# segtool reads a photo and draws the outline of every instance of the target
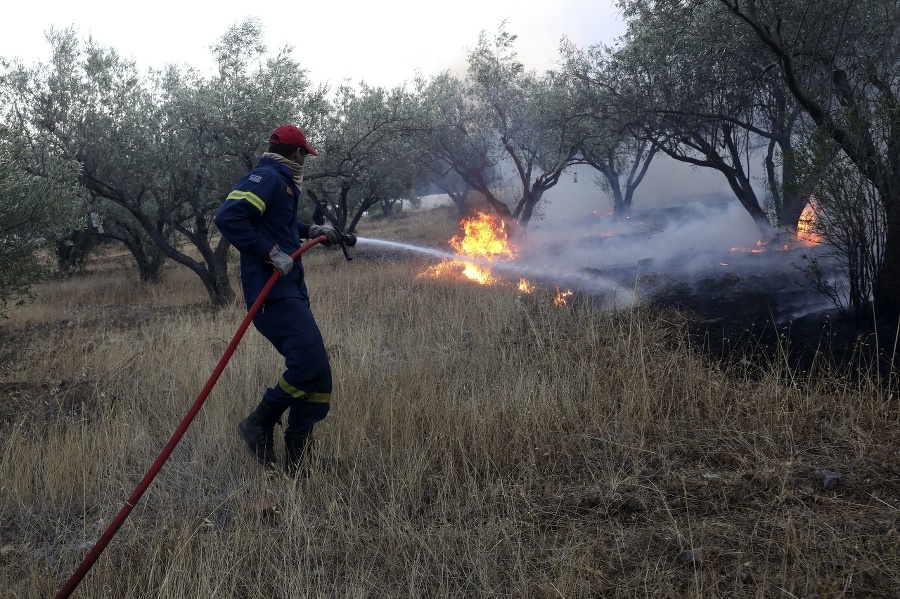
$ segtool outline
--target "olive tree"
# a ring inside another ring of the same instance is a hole
[[[461,216],[468,216],[472,210],[469,200],[471,191],[494,190],[499,184],[499,167],[490,157],[493,150],[490,137],[478,134],[476,129],[475,114],[463,80],[445,71],[428,79],[416,78],[416,126],[411,140],[419,149],[416,156],[422,167],[421,171],[426,181],[447,193],[456,206]]]
[[[31,285],[39,279],[46,269],[39,259],[43,251],[52,252],[54,240],[63,235],[78,220],[77,183],[77,165],[71,159],[41,151],[33,152],[22,132],[0,124],[0,316],[5,315],[11,306],[20,303],[28,296]]]
[[[564,59],[564,70],[573,88],[574,105],[571,114],[573,125],[577,128],[578,152],[578,162],[589,165],[599,173],[598,184],[611,195],[614,213],[621,216],[630,213],[634,194],[647,172],[659,149],[651,140],[633,135],[628,129],[633,117],[622,107],[616,105],[616,98],[605,85],[598,85],[596,73],[607,70],[613,50],[603,45],[594,46],[586,50],[578,49],[571,42],[565,41],[561,48]]]
[[[409,196],[417,181],[419,166],[415,156],[415,147],[407,141],[413,125],[410,96],[400,87],[390,90],[361,83],[360,87],[345,85],[338,87],[330,101],[330,109],[319,124],[322,134],[317,146],[319,156],[306,162],[304,189],[324,218],[345,232],[353,232],[364,213],[373,207],[378,206],[389,213],[395,201]]]
[[[813,214],[807,223],[811,234],[822,244],[818,252],[805,254],[801,269],[808,277],[814,286],[845,314],[858,319],[867,317],[870,311],[873,288],[884,253],[885,213],[877,191],[869,180],[865,178],[845,154],[832,152],[833,143],[826,136],[818,135],[802,146],[799,152],[801,170],[817,174],[815,198],[811,204]]]
[[[127,245],[140,265],[149,246],[198,275],[214,305],[223,306],[235,298],[227,272],[228,243],[217,234],[211,222],[216,209],[237,179],[252,166],[272,128],[284,122],[302,122],[304,107],[299,100],[310,87],[304,71],[288,57],[290,47],[271,57],[258,41],[262,37],[259,22],[251,19],[230,28],[213,48],[218,71],[208,77],[193,69],[170,66],[158,72],[140,73],[133,63],[91,41],[80,42],[72,29],[48,35],[54,53],[50,63],[17,70],[13,92],[14,112],[21,126],[35,132],[54,151],[75,157],[81,168],[81,180],[102,220],[109,220],[109,229],[130,230],[130,240],[152,240],[152,245]],[[318,95],[310,95],[309,106],[314,106]],[[150,268],[153,262],[147,260],[140,266]]]
[[[555,185],[566,168],[572,165],[577,151],[576,130],[567,114],[571,106],[570,89],[564,77],[552,72],[541,74],[526,70],[518,60],[514,48],[515,36],[507,32],[504,24],[493,38],[483,32],[476,47],[469,52],[467,78],[461,80],[446,73],[419,82],[418,96],[429,142],[426,148],[432,157],[454,172],[469,186],[478,191],[497,214],[512,228],[524,232],[546,191]]]
[[[822,135],[830,139],[849,164],[870,184],[884,217],[882,252],[872,283],[872,300],[880,316],[896,318],[900,312],[900,141],[900,3],[896,0],[821,0],[814,3],[796,3],[777,0],[714,0],[730,12],[737,27],[750,34],[764,46],[785,87]]]
[[[621,45],[604,61],[588,62],[578,75],[613,92],[615,111],[632,118],[631,131],[636,137],[650,141],[669,157],[694,166],[719,171],[765,238],[775,233],[772,225],[795,230],[799,217],[808,200],[810,190],[799,184],[793,147],[801,112],[784,88],[760,42],[736,26],[730,14],[714,2],[623,0],[620,4],[630,25]],[[766,197],[760,195],[753,171],[761,166]]]

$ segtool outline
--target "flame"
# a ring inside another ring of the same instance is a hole
[[[494,284],[497,280],[491,273],[490,268],[463,260],[446,260],[438,264],[431,266],[418,276],[422,277],[424,276],[435,278],[455,277],[460,276],[483,285],[489,285]]]
[[[811,197],[809,202],[802,212],[797,224],[797,237],[799,241],[806,242],[811,245],[822,243],[822,237],[817,231],[817,205],[815,197]]]
[[[495,282],[496,280],[491,274],[490,269],[468,262],[464,263],[462,275],[474,281],[484,285],[489,285]]]
[[[490,267],[467,260],[465,258],[477,259],[481,261],[510,260],[516,257],[516,250],[508,243],[505,223],[497,216],[478,212],[475,216],[461,220],[462,234],[449,239],[449,244],[458,254],[461,259],[447,260],[431,267],[419,275],[437,278],[455,275],[459,275],[482,285],[493,285],[499,280],[492,275]]]
[[[763,253],[766,249],[766,242],[762,240],[758,240],[756,243],[757,248],[732,247],[729,252],[736,253],[738,252],[743,253],[747,253],[756,254]]]
[[[480,213],[472,217],[463,219],[460,224],[462,233],[451,238],[448,243],[456,251],[458,258],[444,260],[420,273],[418,277],[443,278],[450,277],[467,279],[482,285],[503,284],[503,280],[493,275],[489,264],[498,261],[507,261],[516,258],[518,253],[515,247],[509,244],[505,223],[498,216]],[[525,278],[520,278],[517,285],[518,290],[523,293],[533,293],[537,287]],[[557,287],[554,303],[558,306],[566,304],[566,297],[573,295],[572,291],[562,291]]]
[[[561,287],[555,286],[556,293],[556,297],[554,299],[554,304],[557,306],[567,305],[567,302],[566,298],[573,295],[573,293],[571,290],[561,291]]]
[[[822,236],[818,231],[818,219],[817,214],[819,209],[814,196],[811,196],[809,202],[802,212],[797,224],[796,241],[791,241],[777,248],[783,251],[789,250],[793,247],[804,246],[813,246],[825,242]],[[756,242],[757,248],[731,247],[730,252],[736,252],[758,254],[766,250],[766,242],[761,240]]]
[[[448,243],[461,254],[470,257],[484,258],[489,260],[502,259],[510,260],[516,257],[516,253],[508,243],[505,223],[498,216],[478,212],[477,216],[462,220],[463,236],[454,236]]]

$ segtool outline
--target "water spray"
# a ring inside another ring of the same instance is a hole
[[[558,267],[541,268],[537,266],[513,262],[493,261],[487,259],[456,254],[433,248],[373,238],[357,237],[357,242],[391,247],[443,259],[473,264],[523,277],[531,277],[565,283],[574,287],[621,294],[625,291],[620,285],[593,274],[587,275],[581,273],[560,271]]]
[[[478,263],[478,259],[462,257],[456,254],[436,249],[404,243],[365,237],[356,237],[356,241],[360,242],[387,246],[433,256],[444,259],[468,261]]]

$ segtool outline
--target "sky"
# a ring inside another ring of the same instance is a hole
[[[265,3],[229,0],[203,3],[167,0],[127,4],[105,0],[45,0],[39,3],[22,2],[6,8],[0,38],[0,58],[20,59],[27,65],[51,58],[44,35],[48,29],[74,27],[82,39],[89,36],[102,46],[114,48],[120,55],[132,59],[140,69],[159,68],[171,63],[209,70],[214,66],[210,49],[229,28],[252,16],[261,20],[265,44],[272,53],[285,46],[293,46],[293,56],[314,84],[367,83],[371,85],[390,87],[448,69],[464,75],[467,50],[475,46],[482,31],[493,35],[505,19],[507,31],[518,36],[515,48],[525,67],[539,71],[553,67],[559,58],[559,43],[564,36],[583,49],[596,44],[612,45],[626,30],[615,0],[459,0],[431,4],[420,0],[348,0],[332,2]],[[637,209],[706,196],[730,197],[737,209],[721,213],[721,226],[712,226],[708,218],[703,233],[690,229],[675,239],[668,233],[657,247],[661,251],[692,244],[699,238],[709,239],[712,229],[724,231],[723,243],[749,243],[758,234],[751,219],[739,208],[722,175],[706,169],[694,169],[659,156],[634,197]],[[547,220],[539,219],[533,228],[538,236],[544,228],[556,236],[557,226],[571,226],[570,217],[608,211],[612,205],[607,195],[594,185],[595,173],[586,167],[575,167],[545,197]],[[642,257],[655,248],[645,242],[637,248]]]
[[[476,45],[481,32],[495,33],[505,19],[507,31],[518,36],[514,49],[527,68],[540,71],[554,66],[559,57],[559,44],[564,36],[582,49],[597,44],[613,45],[626,29],[615,0],[456,0],[446,3],[427,3],[416,0],[270,3],[224,0],[214,3],[162,0],[127,5],[107,0],[45,0],[41,3],[21,2],[7,8],[0,36],[0,57],[21,59],[27,66],[51,58],[45,34],[51,28],[74,27],[81,38],[91,37],[100,45],[116,49],[120,55],[133,59],[140,69],[158,68],[171,63],[212,70],[214,64],[210,49],[229,28],[252,16],[261,20],[265,44],[272,53],[283,46],[293,46],[293,58],[307,71],[311,82],[335,85],[348,82],[390,87],[412,80],[417,74],[430,75],[448,69],[464,75],[466,51]],[[659,157],[635,197],[636,205],[648,199],[655,203],[665,196],[693,195],[699,190],[729,193],[721,175],[666,164]],[[608,209],[608,202],[592,183],[593,174],[584,171],[579,185],[566,177],[547,199],[564,196],[569,203],[580,201]]]
[[[413,79],[417,73],[428,75],[447,69],[458,71],[464,66],[466,49],[476,45],[480,32],[494,33],[505,18],[508,32],[518,35],[516,49],[524,66],[538,70],[551,67],[557,59],[560,40],[564,35],[581,48],[599,43],[612,44],[625,30],[615,0],[457,0],[447,3],[429,3],[413,0],[271,3],[225,1],[201,3],[167,0],[127,4],[105,0],[66,1],[48,0],[39,3],[21,2],[6,9],[0,44],[0,57],[18,58],[29,64],[50,58],[44,34],[51,27],[63,29],[74,25],[82,39],[91,36],[100,44],[134,60],[140,68],[158,68],[171,62],[207,69],[212,67],[211,46],[233,25],[253,16],[261,19],[265,44],[271,52],[288,44],[294,47],[293,55],[315,83],[367,82],[371,85],[391,87]]]

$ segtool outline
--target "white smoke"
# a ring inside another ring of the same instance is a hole
[[[816,248],[799,246],[793,235],[786,234],[760,246],[760,231],[746,211],[734,198],[721,197],[717,199],[690,200],[642,210],[636,208],[629,218],[616,217],[609,213],[581,209],[568,214],[558,213],[533,223],[521,244],[516,266],[539,273],[544,282],[555,280],[584,292],[616,294],[617,298],[626,298],[633,293],[645,298],[667,293],[672,289],[688,290],[699,297],[719,294],[764,293],[772,302],[772,314],[781,321],[831,307],[827,299],[812,290],[799,268],[804,265],[803,256],[816,253]]]

